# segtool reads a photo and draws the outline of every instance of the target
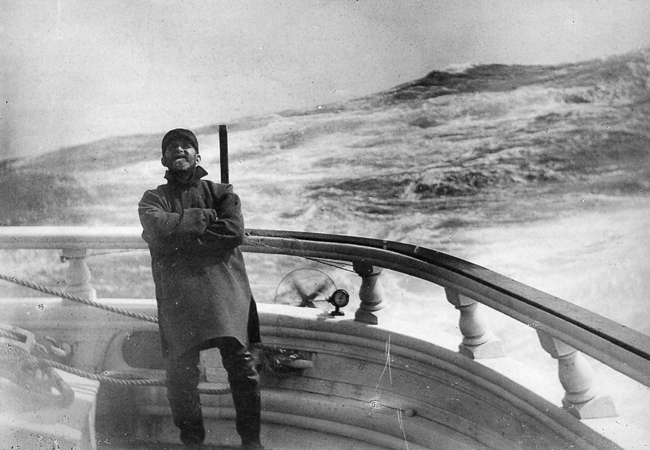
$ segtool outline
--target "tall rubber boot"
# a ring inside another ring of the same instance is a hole
[[[262,449],[260,438],[261,426],[261,401],[259,385],[259,375],[255,367],[255,362],[250,352],[245,347],[241,346],[231,354],[227,349],[222,349],[222,360],[224,367],[227,371],[236,415],[236,429],[242,441],[242,449]]]
[[[174,423],[180,430],[180,439],[186,446],[201,444],[205,438],[205,431],[198,385],[200,377],[200,371],[198,366],[200,359],[198,349],[190,349],[175,360],[171,360],[166,376],[167,380],[167,396],[171,409]]]

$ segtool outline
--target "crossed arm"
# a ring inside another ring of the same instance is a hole
[[[234,248],[242,244],[244,240],[244,224],[239,197],[232,192],[228,192],[221,196],[215,203],[216,209],[190,208],[185,209],[181,212],[170,212],[165,200],[151,191],[147,191],[140,202],[139,207],[140,219],[144,230],[143,237],[148,244],[165,253],[183,250],[200,252],[202,250],[225,250]]]

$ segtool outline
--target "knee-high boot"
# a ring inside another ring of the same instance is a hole
[[[261,402],[259,384],[259,375],[255,367],[255,362],[250,352],[242,347],[233,354],[225,356],[222,352],[223,364],[227,371],[236,415],[236,429],[241,438],[244,448],[260,448],[261,414]]]
[[[170,361],[170,366],[167,371],[167,395],[171,409],[174,423],[180,430],[181,441],[186,445],[203,443],[205,436],[205,431],[198,388],[200,373],[198,366],[199,360],[199,351],[192,349],[174,361]]]

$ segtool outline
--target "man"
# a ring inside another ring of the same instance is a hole
[[[244,226],[239,197],[234,193],[231,185],[202,180],[207,173],[200,165],[199,145],[196,136],[187,129],[175,129],[168,132],[162,140],[162,165],[166,167],[167,184],[145,192],[139,204],[139,214],[144,238],[150,249],[163,351],[167,361],[167,390],[174,423],[180,430],[180,438],[187,447],[200,448],[205,438],[205,432],[198,389],[200,350],[218,347],[228,376],[236,414],[236,429],[242,440],[242,449],[260,449],[260,410],[259,377],[248,346],[259,341],[259,324],[256,307],[251,292],[242,254],[238,247],[244,240]]]

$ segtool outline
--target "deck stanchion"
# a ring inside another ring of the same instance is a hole
[[[459,352],[468,357],[474,359],[500,358],[505,356],[501,341],[496,338],[488,328],[487,323],[478,309],[478,303],[475,301],[460,294],[456,291],[451,289],[446,289],[446,295],[447,299],[460,313],[459,328],[463,336],[462,342],[459,346]]]
[[[379,311],[385,308],[386,304],[384,292],[383,288],[379,280],[382,270],[381,268],[375,267],[368,263],[361,261],[353,263],[353,269],[362,279],[359,294],[361,303],[355,314],[355,321],[376,325],[379,323]]]
[[[560,382],[565,390],[565,395],[562,401],[565,410],[580,419],[613,417],[617,416],[613,400],[608,396],[598,396],[592,384],[593,376],[593,371],[590,364],[582,354],[572,347],[554,338],[543,332],[538,331],[538,336],[543,349],[558,361],[558,373]]]
[[[65,292],[71,295],[77,296],[91,300],[97,300],[96,291],[91,285],[91,273],[86,263],[87,249],[63,249],[62,254],[62,258],[68,261],[69,264],[65,279],[66,285]],[[64,304],[74,304],[74,301],[63,299]]]

